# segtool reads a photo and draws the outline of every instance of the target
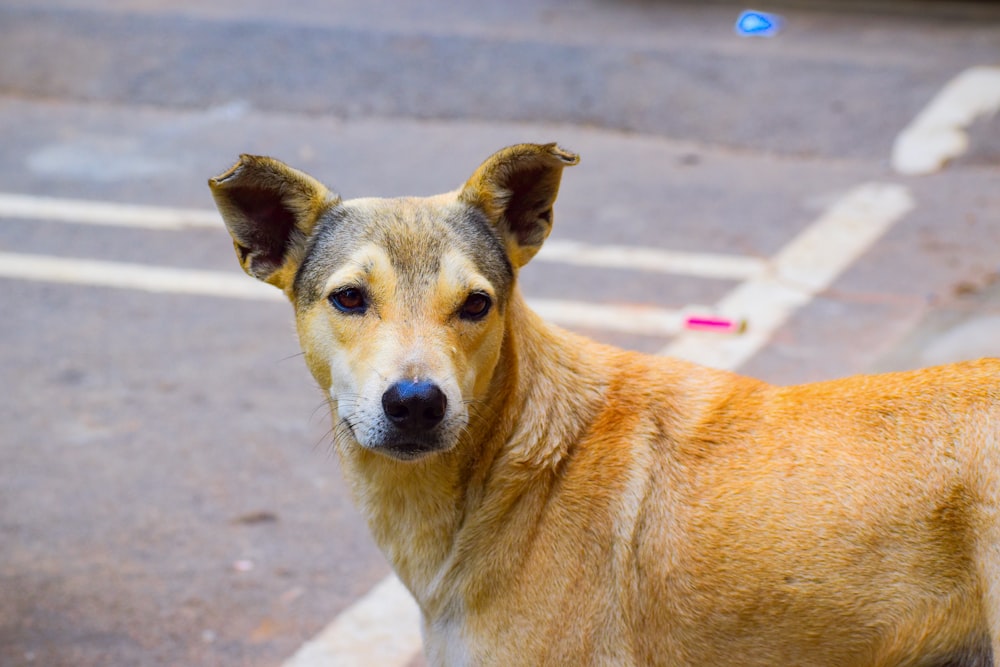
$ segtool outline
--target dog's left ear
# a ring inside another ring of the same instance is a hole
[[[503,149],[490,157],[477,169],[460,192],[459,200],[483,210],[504,236],[512,263],[519,269],[537,253],[552,227],[552,208],[558,193],[563,168],[579,163],[579,156],[550,143],[545,145],[533,144],[520,144]]]
[[[310,235],[321,214],[339,202],[340,198],[310,176],[270,157],[242,155],[238,163],[225,173],[208,181],[216,204],[231,235],[240,264],[248,274],[287,291],[292,284]]]

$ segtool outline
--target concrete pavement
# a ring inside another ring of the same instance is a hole
[[[244,103],[269,111],[296,111],[350,119],[369,117],[571,123],[673,137],[742,149],[811,156],[882,159],[885,141],[911,119],[910,115],[955,72],[996,58],[996,8],[972,2],[778,3],[788,25],[777,40],[739,40],[732,32],[739,3],[620,3],[517,0],[500,7],[452,1],[418,4],[350,0],[302,2],[291,11],[265,2],[162,3],[61,0],[8,0],[0,9],[0,89],[36,96],[188,108]]]

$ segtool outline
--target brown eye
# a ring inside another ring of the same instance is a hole
[[[334,292],[330,295],[329,300],[333,306],[342,312],[353,314],[359,314],[364,313],[367,308],[367,300],[364,292],[360,288],[347,287]]]
[[[480,292],[475,292],[468,296],[459,313],[461,319],[474,320],[478,320],[483,318],[488,313],[492,303],[491,299],[487,294]]]

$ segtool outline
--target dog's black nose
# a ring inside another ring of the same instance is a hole
[[[447,404],[446,396],[437,385],[429,381],[407,381],[394,382],[382,396],[383,411],[390,421],[398,427],[410,431],[427,431],[438,425],[444,417]]]

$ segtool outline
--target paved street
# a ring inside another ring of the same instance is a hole
[[[0,280],[5,316],[0,323],[0,558],[0,666],[310,666],[332,655],[334,665],[420,664],[406,604],[395,602],[389,571],[348,499],[328,438],[329,416],[299,354],[289,307],[278,294],[242,275],[205,183],[245,152],[273,155],[319,178],[345,197],[437,193],[456,187],[494,150],[517,141],[557,141],[582,155],[581,164],[565,172],[550,243],[521,276],[522,290],[543,316],[602,340],[652,353],[678,354],[785,384],[1000,353],[1000,118],[987,112],[1000,90],[978,83],[972,96],[948,93],[948,84],[972,67],[1000,68],[1000,4],[983,2],[783,2],[764,7],[785,16],[784,29],[773,38],[741,38],[733,30],[740,4],[583,0],[420,3],[304,0],[291,7],[261,0],[213,2],[137,0],[6,0],[0,4]],[[893,145],[935,102],[968,115],[967,147],[930,174],[906,174],[893,167]],[[692,312],[747,320],[745,334],[691,333],[681,323]]]

